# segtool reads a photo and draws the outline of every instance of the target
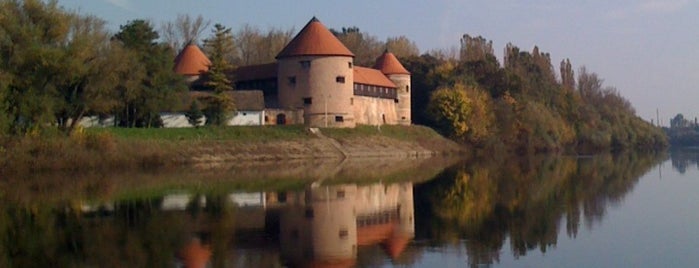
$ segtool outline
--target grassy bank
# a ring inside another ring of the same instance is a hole
[[[80,130],[67,137],[59,133],[53,133],[15,138],[7,138],[0,143],[0,172],[8,173],[64,170],[68,171],[118,169],[150,168],[208,163],[276,161],[280,160],[313,158],[317,159],[343,157],[326,139],[318,138],[302,126],[267,126],[265,127],[214,127],[167,129],[96,128]],[[375,127],[361,126],[354,129],[322,129],[323,134],[357,152],[378,152],[429,151],[437,153],[456,152],[454,144],[428,128],[417,126],[383,126],[379,129]]]

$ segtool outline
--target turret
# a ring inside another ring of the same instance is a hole
[[[175,59],[175,63],[174,72],[178,74],[183,75],[188,83],[191,83],[197,80],[208,71],[211,64],[210,60],[206,56],[197,45],[190,43],[184,47]]]
[[[396,108],[398,123],[404,125],[411,125],[411,77],[410,72],[405,69],[395,56],[395,55],[387,50],[377,59],[374,69],[378,69],[392,81],[396,85],[397,95],[397,99]]]
[[[306,125],[316,127],[354,127],[356,123],[352,111],[353,83],[353,62],[354,54],[341,43],[327,28],[314,17],[304,27],[277,56],[278,64],[278,90],[280,106],[286,109],[293,109],[302,108],[304,112],[304,120]]]

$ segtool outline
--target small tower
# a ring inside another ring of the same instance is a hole
[[[208,71],[211,64],[210,60],[206,56],[197,45],[190,43],[185,46],[175,59],[175,63],[174,72],[181,75],[185,76],[186,81],[191,84],[197,80]]]
[[[304,121],[307,126],[318,127],[354,127],[356,123],[352,109],[353,85],[353,62],[354,54],[348,49],[321,23],[314,16],[277,56],[278,64],[278,96],[280,106],[285,109],[295,109],[302,108],[304,112]]]
[[[378,69],[392,81],[396,85],[397,95],[397,99],[396,108],[398,123],[402,125],[411,125],[411,77],[410,72],[407,71],[393,54],[386,49],[383,54],[377,59],[374,69]]]

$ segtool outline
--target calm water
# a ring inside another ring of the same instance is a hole
[[[480,163],[460,163],[453,165],[454,161],[422,161],[290,164],[270,167],[209,169],[165,172],[133,172],[126,174],[109,174],[34,176],[4,179],[0,184],[0,267],[394,267],[699,267],[699,190],[699,153],[683,152],[666,155],[638,155],[512,159]]]

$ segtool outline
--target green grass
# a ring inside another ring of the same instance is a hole
[[[117,138],[127,140],[153,140],[170,141],[193,140],[216,140],[263,141],[304,139],[310,136],[304,127],[299,125],[292,126],[238,126],[216,127],[184,128],[94,128],[85,129],[89,133],[107,132]]]

